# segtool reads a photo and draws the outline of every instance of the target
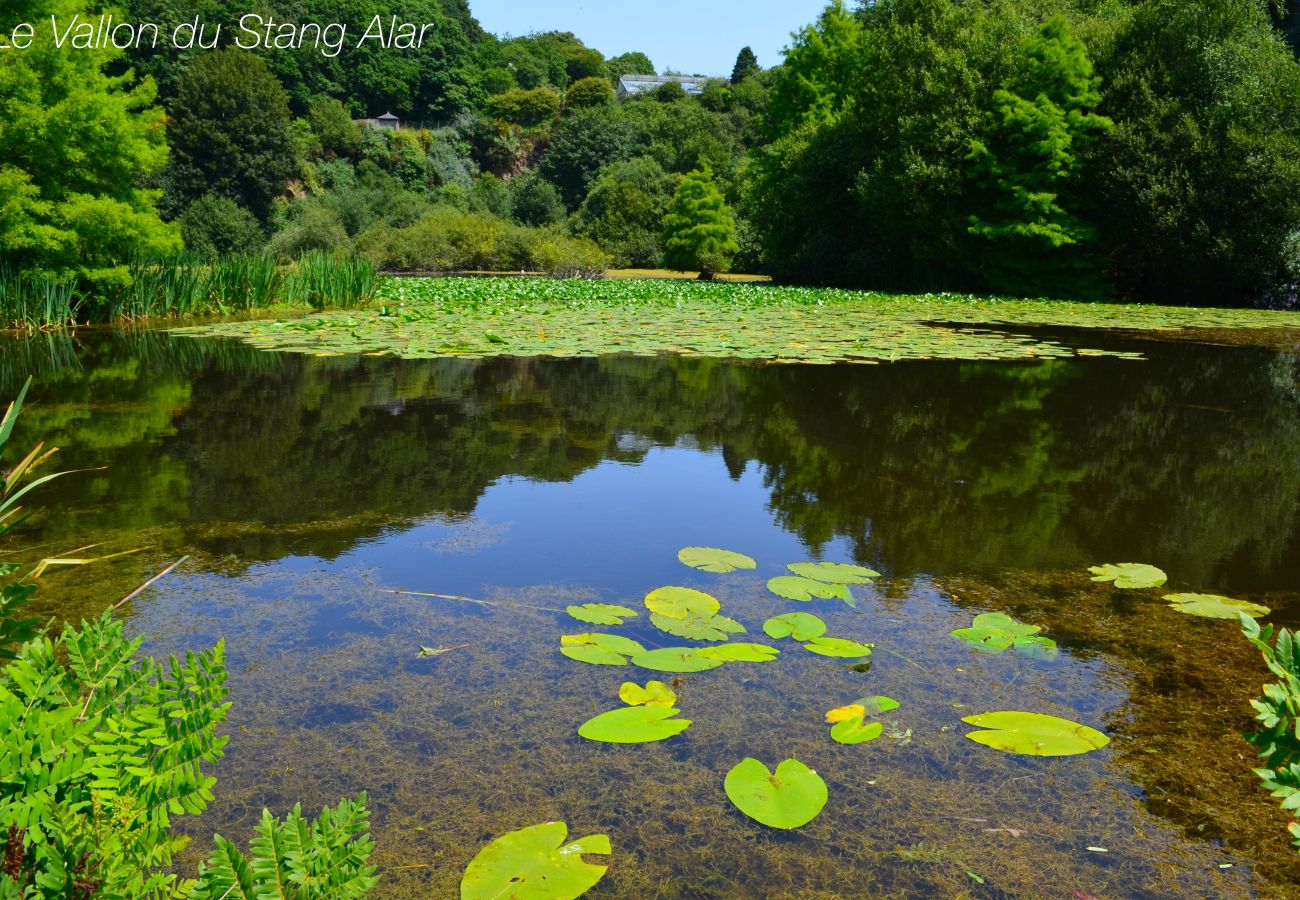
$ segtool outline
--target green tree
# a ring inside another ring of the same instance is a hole
[[[565,96],[564,106],[566,110],[606,106],[610,104],[615,95],[608,79],[588,77],[571,84]]]
[[[649,157],[639,157],[613,164],[603,169],[593,183],[576,216],[575,227],[577,233],[590,238],[612,255],[616,267],[657,267],[663,259],[662,229],[664,216],[672,195],[672,181],[657,161]]]
[[[230,196],[265,223],[273,200],[284,193],[287,180],[293,174],[294,160],[287,95],[267,66],[258,56],[230,48],[195,58],[180,81],[178,95],[172,103],[168,134],[174,150],[168,175],[168,204],[177,211],[207,193]]]
[[[190,205],[178,220],[186,248],[192,252],[209,259],[232,254],[256,253],[265,245],[265,236],[255,217],[227,196],[207,195]]]
[[[769,119],[772,136],[779,137],[789,133],[806,120],[823,121],[844,106],[864,72],[861,55],[863,28],[861,22],[846,9],[842,0],[833,0],[813,25],[807,26],[795,34],[793,44],[786,49],[784,62],[777,70],[771,92]]]
[[[1001,292],[1061,295],[1099,290],[1095,262],[1082,251],[1096,240],[1098,230],[1079,216],[1079,189],[1083,179],[1083,161],[1092,142],[1114,126],[1111,120],[1091,112],[1100,102],[1099,82],[1086,50],[1063,18],[1055,17],[1021,45],[1013,73],[993,96],[987,137],[972,139],[969,156],[977,211],[970,216],[970,233],[990,242],[986,251],[977,254],[987,285]]]
[[[657,71],[651,59],[644,53],[633,51],[610,58],[607,62],[607,67],[611,81],[616,82],[621,76],[630,74],[641,75],[656,75]]]
[[[568,208],[575,210],[585,195],[589,183],[606,164],[632,156],[634,148],[634,134],[629,122],[622,116],[618,107],[582,109],[562,119],[540,161],[538,169],[541,175],[558,187]]]
[[[30,50],[0,53],[0,263],[92,283],[120,282],[127,278],[124,264],[131,256],[167,253],[180,248],[179,230],[163,224],[154,209],[159,193],[140,187],[167,159],[160,109],[156,107],[153,81],[105,74],[121,54],[110,50],[59,50],[54,44],[50,16],[66,21],[91,10],[85,0],[20,0],[6,9],[4,22],[34,22],[37,32]]]
[[[560,95],[551,87],[541,87],[533,89],[513,89],[489,99],[486,110],[491,116],[507,123],[527,127],[535,127],[553,119],[559,112],[561,105]]]
[[[731,211],[713,181],[712,172],[707,168],[687,174],[677,187],[670,209],[664,219],[664,258],[666,267],[682,271],[699,270],[701,279],[712,279],[716,273],[727,272],[738,249],[735,239],[735,221]]]
[[[732,71],[731,84],[739,84],[762,71],[757,59],[751,47],[745,46],[739,53]]]
[[[566,213],[562,198],[554,185],[534,173],[529,173],[511,179],[508,183],[510,189],[512,217],[519,223],[530,226],[544,226],[562,221]]]
[[[350,158],[355,157],[360,150],[361,138],[359,128],[354,122],[350,113],[342,102],[332,97],[320,97],[313,100],[309,106],[307,118],[327,158],[345,157]]]

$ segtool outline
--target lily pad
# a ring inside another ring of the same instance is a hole
[[[899,708],[900,704],[897,700],[884,696],[877,696],[862,698],[850,704],[830,710],[826,714],[826,721],[833,724],[867,716],[878,715]]]
[[[770,637],[776,639],[791,637],[798,641],[805,641],[820,637],[826,633],[827,629],[826,623],[820,617],[807,613],[796,612],[783,614],[771,617],[764,623],[763,630]]]
[[[847,603],[851,598],[851,593],[845,584],[831,584],[800,576],[785,575],[772,578],[767,583],[768,590],[781,597],[802,602],[808,602],[814,599],[844,599]]]
[[[723,662],[762,662],[774,660],[780,653],[777,648],[762,644],[738,642],[712,647],[703,648],[699,651],[705,657]]]
[[[600,633],[586,633],[574,635],[561,635],[561,653],[567,657],[579,661],[599,665],[627,665],[627,657],[645,652],[645,648],[637,642],[623,636]]]
[[[722,615],[700,616],[692,614],[682,619],[672,618],[659,613],[652,613],[651,622],[658,628],[668,634],[688,639],[710,641],[727,641],[730,634],[744,633],[746,628],[740,623]]]
[[[951,634],[966,641],[971,647],[985,653],[998,654],[1008,649],[1020,654],[1046,660],[1055,659],[1058,654],[1057,644],[1052,640],[1038,635],[1042,627],[1020,623],[1003,613],[987,613],[976,616],[971,627],[953,630]]]
[[[1155,566],[1138,563],[1121,563],[1089,567],[1088,571],[1094,576],[1091,580],[1095,582],[1112,582],[1114,587],[1122,589],[1142,589],[1162,586],[1167,580],[1167,574]]]
[[[856,658],[868,656],[872,651],[871,646],[850,640],[831,637],[818,637],[810,640],[802,645],[809,651],[823,656],[839,658]]]
[[[685,673],[705,671],[716,668],[722,665],[721,661],[704,656],[701,649],[689,647],[668,647],[646,651],[631,657],[633,664],[649,670],[674,673]]]
[[[966,738],[1004,752],[1040,756],[1064,756],[1081,754],[1105,747],[1111,741],[1106,735],[1092,728],[1063,718],[1044,714],[1016,711],[997,711],[966,717],[961,721],[987,730],[966,733]]]
[[[678,552],[678,559],[684,564],[696,569],[712,573],[727,573],[740,569],[756,569],[756,561],[749,556],[731,551],[713,548],[697,547],[686,547]]]
[[[584,861],[584,854],[610,855],[612,848],[607,834],[591,835],[564,846],[568,830],[564,822],[546,822],[502,835],[482,849],[466,868],[461,884],[460,900],[494,900],[536,898],[551,900],[575,900],[596,885],[606,873],[608,867]]]
[[[668,586],[655,589],[645,596],[645,605],[650,611],[674,619],[684,619],[691,615],[706,617],[716,614],[720,608],[719,600],[706,593],[685,587]]]
[[[676,704],[677,695],[671,687],[663,682],[655,680],[651,680],[643,687],[632,682],[624,682],[620,687],[619,696],[622,701],[630,706],[672,707]]]
[[[622,625],[625,619],[638,616],[637,612],[624,606],[598,603],[587,603],[580,605],[570,605],[566,607],[566,612],[573,618],[586,623],[604,625]]]
[[[652,742],[666,739],[679,734],[692,724],[691,720],[672,718],[680,712],[677,708],[641,705],[621,707],[598,715],[584,723],[579,729],[579,735],[591,741],[626,744]]]
[[[774,773],[756,758],[746,758],[731,769],[725,779],[724,786],[727,796],[740,811],[762,824],[778,829],[795,829],[810,822],[822,811],[829,797],[826,783],[815,771],[796,759],[788,759],[780,763]]]
[[[830,729],[830,735],[838,744],[851,745],[863,743],[873,740],[881,735],[884,729],[883,723],[876,721],[867,721],[862,717],[858,717],[837,723]]]
[[[1255,619],[1270,614],[1270,608],[1258,604],[1217,595],[1190,593],[1169,594],[1163,597],[1170,607],[1184,613],[1209,618],[1237,620],[1239,612]]]
[[[790,564],[786,567],[796,575],[822,582],[843,585],[869,583],[871,579],[880,577],[880,573],[868,568],[850,564],[826,562],[805,562]]]

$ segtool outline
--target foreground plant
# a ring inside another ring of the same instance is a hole
[[[1258,748],[1265,765],[1254,770],[1272,796],[1281,800],[1281,808],[1298,817],[1300,808],[1300,645],[1294,632],[1284,628],[1277,630],[1274,641],[1274,625],[1262,626],[1253,618],[1243,613],[1239,618],[1245,637],[1261,651],[1266,665],[1279,681],[1264,686],[1262,698],[1250,701],[1262,728],[1246,735],[1246,739]],[[1288,825],[1295,846],[1300,849],[1300,818]]]

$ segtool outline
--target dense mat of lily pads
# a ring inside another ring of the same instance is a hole
[[[1296,316],[1275,312],[1002,300],[948,294],[905,296],[798,287],[658,281],[562,281],[522,278],[464,278],[460,279],[391,279],[381,286],[378,302],[369,310],[325,313],[285,320],[228,322],[177,329],[179,335],[238,338],[260,349],[322,355],[391,354],[404,358],[515,356],[588,356],[605,353],[723,356],[773,361],[874,363],[904,359],[986,360],[1084,356],[1141,357],[1137,354],[1068,345],[1061,340],[1003,330],[1015,326],[1055,326],[1110,329],[1247,328],[1296,327]]]

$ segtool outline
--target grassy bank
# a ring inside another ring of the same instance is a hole
[[[294,320],[233,322],[179,329],[181,335],[235,337],[261,349],[329,355],[389,353],[406,358],[513,356],[586,356],[609,353],[721,356],[773,361],[877,363],[904,359],[1014,359],[1108,355],[1137,356],[1085,345],[1086,336],[1044,338],[1019,326],[1050,326],[1086,329],[1288,329],[1300,328],[1300,317],[1290,313],[1006,300],[958,295],[889,295],[838,290],[686,281],[640,280],[564,281],[522,278],[407,279],[385,281],[369,309],[346,313],[323,313]]]
[[[312,253],[285,267],[264,255],[235,255],[208,262],[187,255],[163,260],[140,260],[129,263],[115,282],[90,288],[39,274],[0,268],[0,327],[22,329],[55,328],[90,322],[120,322],[155,318],[218,315],[283,307],[318,310],[357,307],[373,299],[379,281],[371,263],[354,257]]]

